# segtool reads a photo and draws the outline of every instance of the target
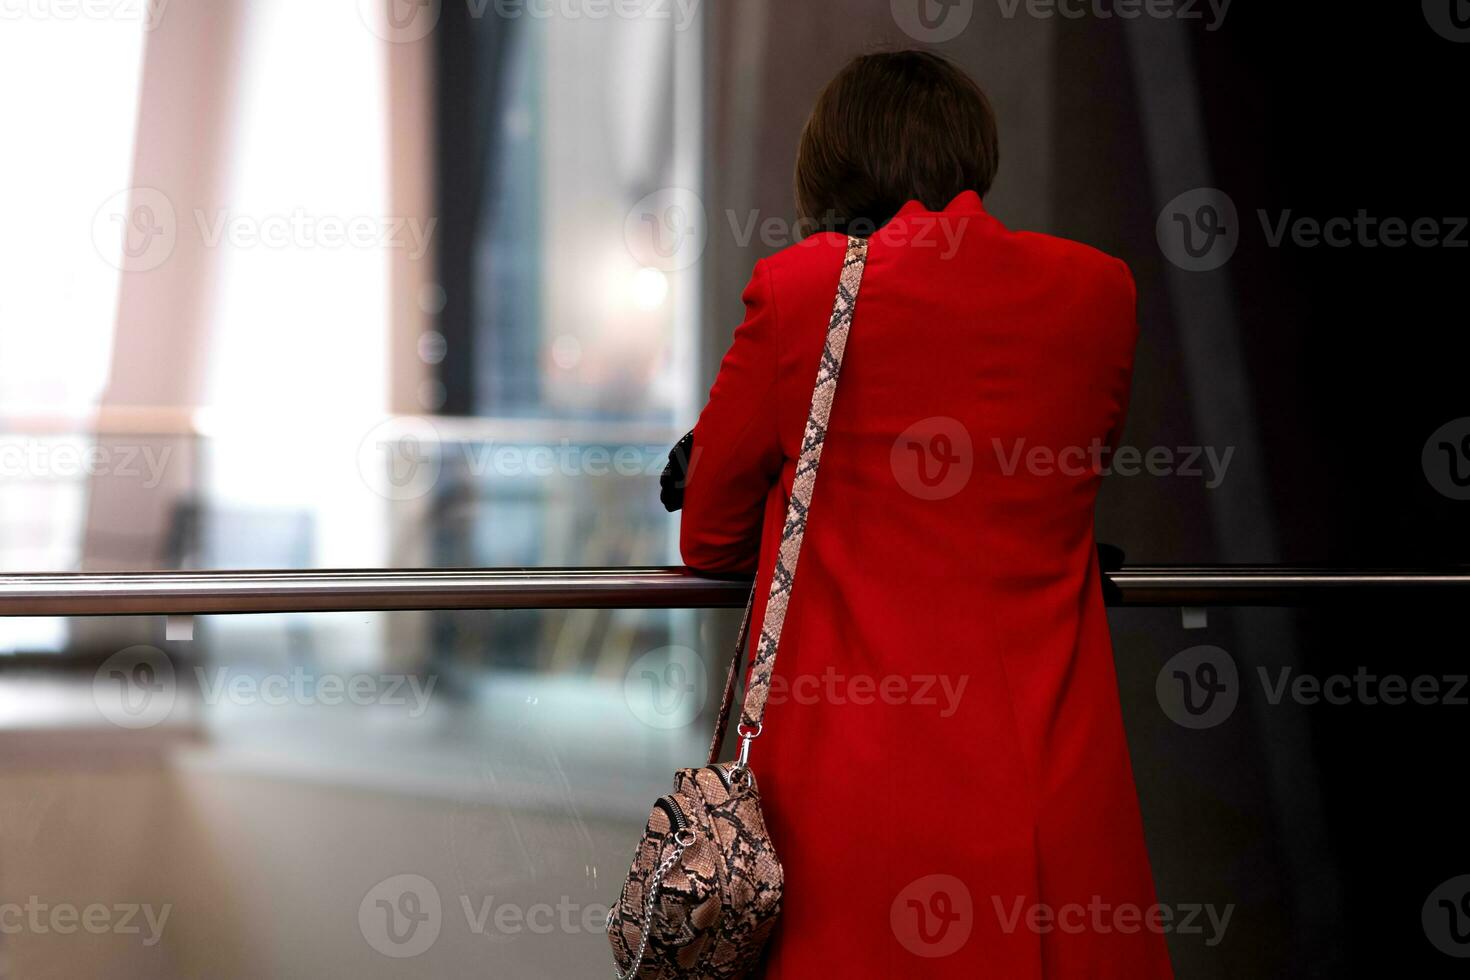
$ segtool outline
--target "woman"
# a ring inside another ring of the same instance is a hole
[[[1136,335],[1134,283],[1124,263],[1079,243],[1006,229],[982,204],[998,165],[995,119],[983,92],[955,66],[924,52],[858,57],[822,93],[801,138],[795,180],[800,217],[822,231],[758,264],[743,298],[747,309],[694,431],[681,534],[684,561],[701,571],[757,571],[756,624],[763,608],[847,233],[872,236],[762,731],[751,747],[772,838],[786,867],[785,905],[764,975],[793,980],[827,977],[1163,978],[1171,975],[1123,729],[1092,525],[1101,463],[1123,425]]]

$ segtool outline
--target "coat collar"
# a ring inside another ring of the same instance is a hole
[[[982,215],[986,213],[980,196],[974,190],[965,190],[959,194],[940,212],[930,212],[923,203],[917,200],[910,200],[896,213],[895,218],[903,218],[921,214],[941,213],[946,214],[965,214]]]

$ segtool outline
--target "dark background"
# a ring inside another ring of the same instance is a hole
[[[1100,500],[1099,537],[1125,548],[1130,562],[1454,566],[1470,557],[1470,505],[1435,491],[1420,460],[1431,432],[1470,413],[1464,379],[1470,348],[1460,308],[1470,232],[1460,230],[1460,247],[1270,247],[1257,212],[1297,217],[1462,218],[1469,213],[1461,142],[1470,46],[1437,35],[1419,5],[1233,4],[1217,30],[1200,20],[1005,16],[996,0],[976,3],[969,28],[936,48],[969,69],[992,96],[1001,121],[1001,172],[986,206],[1011,226],[1079,239],[1126,259],[1138,280],[1141,335],[1126,445],[1235,448],[1228,476],[1216,490],[1183,476],[1112,478]],[[1207,628],[1185,630],[1178,610],[1113,611],[1120,680],[1161,902],[1236,906],[1223,943],[1208,948],[1200,937],[1170,937],[1178,976],[1463,976],[1466,966],[1431,946],[1419,916],[1431,890],[1470,869],[1462,812],[1466,705],[1269,704],[1256,671],[1451,677],[1466,672],[1463,608],[1365,603],[1348,608],[1212,611]],[[739,295],[755,261],[774,249],[733,240],[724,213],[794,218],[789,180],[797,135],[818,90],[856,52],[916,45],[898,29],[888,0],[742,1],[707,11],[706,141],[705,374],[710,379],[740,315]],[[1197,732],[1174,724],[1160,709],[1154,682],[1170,656],[1202,643],[1228,650],[1241,672],[1240,707],[1221,725]],[[462,123],[493,102],[495,36],[441,32],[446,187],[485,168],[452,161],[483,153]],[[1212,272],[1182,271],[1163,255],[1154,228],[1167,201],[1198,186],[1222,189],[1239,209],[1239,250]],[[473,375],[446,363],[450,408],[477,404]],[[450,297],[468,296],[469,270],[447,270]],[[447,241],[474,237],[444,208]],[[446,336],[470,336],[447,310]]]
[[[936,47],[968,68],[995,99],[1002,129],[1002,170],[987,205],[1009,225],[1082,240],[1126,259],[1138,280],[1142,329],[1126,445],[1237,447],[1226,481],[1216,490],[1180,477],[1113,478],[1100,500],[1099,537],[1125,547],[1131,562],[1440,565],[1463,563],[1470,552],[1470,505],[1435,492],[1420,463],[1425,440],[1442,424],[1470,414],[1464,378],[1470,344],[1458,314],[1468,249],[1269,247],[1256,211],[1326,219],[1364,209],[1380,219],[1467,215],[1457,102],[1470,70],[1470,49],[1436,35],[1415,3],[1376,8],[1238,2],[1214,33],[1197,22],[1005,18],[982,2],[965,34]],[[1375,606],[1342,609],[1213,611],[1208,629],[1184,631],[1177,610],[1113,612],[1120,680],[1161,902],[1236,905],[1224,942],[1208,948],[1200,936],[1170,938],[1179,977],[1463,975],[1464,965],[1427,941],[1420,910],[1435,886],[1470,869],[1461,805],[1465,705],[1414,706],[1269,704],[1256,672],[1465,674],[1463,609]],[[722,6],[713,55],[711,203],[790,216],[790,170],[796,136],[819,87],[855,52],[913,43],[894,29],[887,2],[768,6],[761,41],[740,40],[757,15],[742,4]],[[1241,706],[1218,728],[1192,732],[1167,719],[1154,696],[1157,673],[1174,653],[1205,642],[1229,650],[1242,675]],[[1154,227],[1165,202],[1200,185],[1221,188],[1236,202],[1242,224],[1238,252],[1221,270],[1180,271],[1161,254]],[[738,292],[761,248],[742,249],[712,233],[713,272],[709,358],[718,358],[739,315]]]

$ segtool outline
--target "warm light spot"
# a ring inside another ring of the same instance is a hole
[[[632,294],[634,303],[641,309],[650,311],[658,308],[665,300],[669,287],[667,277],[661,270],[651,267],[642,267],[634,274],[632,282]]]

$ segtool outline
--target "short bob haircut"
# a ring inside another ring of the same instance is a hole
[[[918,200],[930,211],[941,211],[959,194],[969,189],[984,197],[999,167],[997,129],[993,109],[980,87],[956,65],[931,52],[907,50],[859,56],[843,68],[821,93],[801,134],[795,171],[796,204],[803,231],[833,231],[864,236],[885,224],[910,200]]]

